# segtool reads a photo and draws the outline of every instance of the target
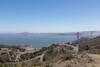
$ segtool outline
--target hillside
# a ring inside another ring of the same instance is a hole
[[[98,67],[100,66],[100,55],[96,54],[88,54],[95,62],[97,66]]]
[[[80,51],[82,51],[86,50],[93,53],[100,53],[100,36],[94,38],[88,39],[90,38],[81,38],[80,40],[76,41],[73,42],[75,43],[79,43],[80,45]]]
[[[93,57],[90,56],[86,53],[81,53],[77,54],[73,52],[72,52],[71,48],[69,48],[63,45],[54,45],[56,44],[51,45],[51,46],[47,48],[48,49],[44,51],[47,51],[45,54],[44,58],[44,62],[46,67],[95,67],[93,66],[97,67],[95,64],[94,58],[93,61],[92,59]]]
[[[71,49],[72,48],[67,47],[63,45],[54,45],[56,44],[51,45],[51,46],[46,49],[48,50],[44,50],[48,52],[46,52],[44,57],[45,61],[46,61],[50,60],[48,61],[53,60],[56,58],[57,60],[59,58],[60,59],[61,54],[62,56],[62,57],[70,55],[70,58],[72,53],[73,53]]]

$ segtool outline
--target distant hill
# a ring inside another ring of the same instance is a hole
[[[95,37],[100,35],[100,31],[81,31],[83,32],[79,32],[81,37],[91,37],[91,36]],[[77,32],[71,32],[67,33],[59,33],[56,35],[67,36],[76,36]]]

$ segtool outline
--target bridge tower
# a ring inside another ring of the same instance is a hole
[[[80,34],[81,33],[77,32],[77,40],[81,39],[80,38]]]
[[[93,32],[91,30],[90,34],[90,38],[93,38]]]
[[[79,45],[80,33],[78,31],[77,33],[76,37],[77,35],[78,44],[76,46],[76,51],[78,54],[79,50]]]

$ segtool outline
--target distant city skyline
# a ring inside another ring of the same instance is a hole
[[[100,0],[0,0],[0,34],[1,32],[6,33],[18,33],[22,32],[39,33],[57,33],[70,32],[87,31],[100,31]]]

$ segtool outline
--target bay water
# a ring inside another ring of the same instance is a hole
[[[68,42],[76,39],[76,37],[74,36],[58,35],[54,34],[41,34],[27,35],[13,34],[0,34],[0,44],[13,45],[32,45],[33,48],[36,48],[47,47],[54,43],[59,43]]]

